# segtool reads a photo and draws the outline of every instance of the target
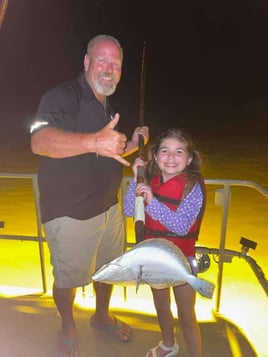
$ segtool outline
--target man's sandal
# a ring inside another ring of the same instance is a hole
[[[177,355],[179,351],[179,347],[175,338],[175,342],[173,346],[169,347],[164,345],[162,341],[160,341],[158,345],[150,350],[146,355],[145,357],[149,357],[150,352],[152,355],[152,357],[157,357],[156,351],[159,346],[164,352],[169,352],[164,356],[167,357],[172,357]]]
[[[133,336],[133,331],[131,327],[129,325],[128,327],[130,331],[130,334],[127,338],[126,336],[120,337],[121,336],[116,333],[122,331],[123,331],[123,326],[128,324],[125,323],[114,316],[114,323],[113,325],[103,326],[96,324],[93,317],[91,317],[90,322],[91,326],[104,332],[109,334],[116,339],[121,342],[129,342],[132,340]]]

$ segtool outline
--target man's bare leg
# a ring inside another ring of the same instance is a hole
[[[76,289],[70,288],[66,288],[58,289],[54,283],[53,288],[53,297],[61,317],[61,330],[59,338],[58,352],[58,356],[63,357],[79,357],[78,339],[73,313],[73,307],[76,291]]]

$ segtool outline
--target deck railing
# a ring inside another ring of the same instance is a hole
[[[247,255],[245,249],[241,252],[226,249],[225,247],[227,230],[227,225],[229,213],[229,208],[231,200],[231,187],[248,187],[258,192],[268,199],[268,189],[261,185],[255,182],[246,180],[224,179],[205,179],[205,184],[220,187],[215,190],[215,203],[220,206],[222,206],[221,229],[219,243],[219,247],[210,249],[211,248],[198,247],[197,251],[202,254],[215,254],[219,256],[218,267],[218,273],[216,295],[216,301],[215,312],[219,312],[222,292],[223,272],[223,267],[227,256],[237,256],[246,260],[268,297],[268,282],[263,272],[261,267],[257,264],[255,260]],[[124,197],[131,178],[132,177],[124,177],[121,186],[120,197]],[[128,242],[128,235],[126,221],[125,226],[126,241]],[[133,244],[127,242],[127,247],[131,247]]]
[[[230,254],[246,258],[248,255],[225,249],[227,225],[228,220],[231,192],[231,187],[237,186],[242,187],[248,187],[257,191],[266,198],[268,198],[268,189],[257,183],[252,181],[244,180],[220,179],[205,179],[205,184],[217,186],[215,199],[218,205],[222,206],[221,229],[219,243],[219,247],[213,248],[209,251],[210,248],[206,248],[203,253],[213,254],[217,253],[219,257],[217,290],[216,305],[215,309],[219,312],[222,285],[223,271],[223,267],[226,255]],[[29,241],[34,241],[38,242],[43,292],[47,293],[46,273],[45,268],[44,249],[43,245],[46,241],[43,234],[39,203],[39,193],[37,181],[37,174],[26,174],[4,173],[0,173],[0,179],[26,179],[31,180],[33,190],[35,211],[36,215],[36,235],[29,236],[23,235],[17,235],[1,234],[0,239],[22,240]],[[251,267],[258,279],[268,296],[268,283],[260,267],[251,260],[247,259]],[[124,177],[120,189],[119,195],[121,204],[131,177]],[[127,223],[125,226],[127,246],[130,247],[134,244],[128,241]],[[0,218],[0,228],[4,226],[4,222]]]
[[[39,192],[37,180],[37,174],[28,174],[6,173],[0,173],[0,179],[17,179],[30,180],[32,184],[36,217],[36,235],[31,236],[25,235],[19,235],[1,234],[0,239],[20,240],[31,241],[35,241],[38,243],[40,264],[42,281],[43,292],[46,293],[47,291],[46,273],[45,268],[44,247],[43,245],[46,241],[43,235],[42,227],[40,210],[39,201]],[[1,220],[0,216],[1,226],[4,227],[5,223]],[[14,211],[16,208],[14,206]]]

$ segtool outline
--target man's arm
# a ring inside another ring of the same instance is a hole
[[[56,158],[61,158],[70,157],[90,152],[96,152],[94,144],[94,134],[88,134],[68,132],[57,128],[51,127],[45,127],[33,134],[31,138],[31,148],[34,154]]]
[[[98,155],[113,158],[124,165],[129,166],[130,164],[126,160],[121,157],[125,149],[127,139],[125,135],[114,130],[114,128],[117,124],[119,119],[119,115],[116,115],[105,127],[96,133],[78,133],[68,132],[52,127],[44,127],[32,135],[31,140],[31,148],[34,154],[56,158],[63,158],[94,152]]]

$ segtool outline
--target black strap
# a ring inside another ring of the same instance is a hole
[[[168,231],[153,230],[151,229],[146,228],[145,231],[145,235],[150,235],[158,237],[167,237],[176,238],[187,239],[196,237],[198,234],[198,232],[188,233],[188,234],[184,236],[180,236],[172,232]]]
[[[154,193],[154,195],[160,202],[164,202],[173,204],[178,206],[180,204],[181,200],[168,197],[162,196],[158,194]]]

